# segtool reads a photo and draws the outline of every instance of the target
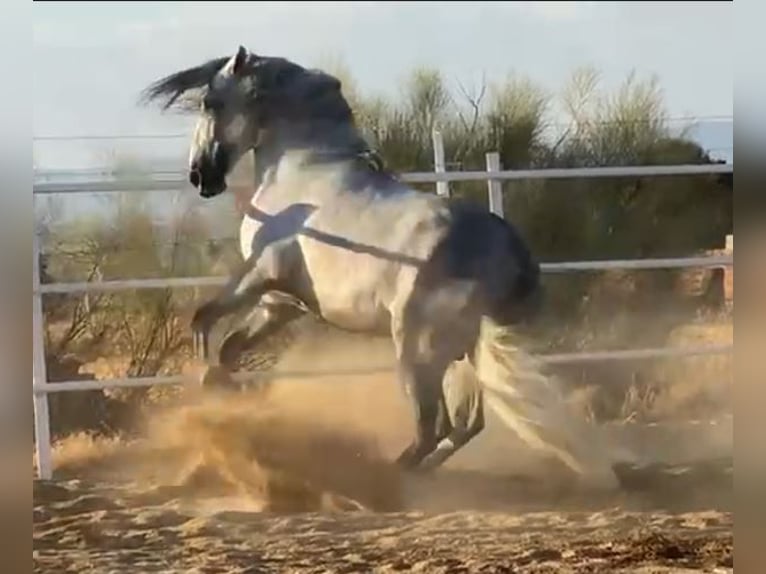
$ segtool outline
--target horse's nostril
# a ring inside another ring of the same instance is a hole
[[[189,174],[189,180],[192,186],[196,188],[198,188],[201,182],[201,178],[200,173],[197,169],[192,169]]]

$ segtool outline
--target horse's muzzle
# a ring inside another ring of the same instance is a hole
[[[225,173],[214,168],[205,169],[195,162],[190,166],[189,177],[189,181],[194,188],[199,189],[201,196],[205,198],[213,197],[225,191],[227,187]]]
[[[199,170],[195,168],[192,168],[189,173],[189,181],[194,188],[199,188],[201,184],[202,180],[201,174]]]

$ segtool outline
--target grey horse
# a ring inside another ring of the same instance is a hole
[[[199,307],[191,323],[199,355],[212,362],[208,336],[216,321],[230,314],[250,314],[246,327],[227,336],[218,352],[218,361],[226,366],[235,355],[308,312],[343,330],[391,335],[394,344],[398,375],[414,407],[417,434],[397,460],[407,469],[432,469],[440,465],[483,429],[482,392],[505,423],[527,439],[547,446],[580,472],[592,472],[594,458],[575,446],[590,443],[574,418],[561,415],[561,399],[542,376],[523,376],[518,367],[521,350],[504,342],[517,324],[533,318],[541,303],[540,267],[514,225],[480,207],[417,191],[398,180],[383,164],[360,133],[338,79],[322,71],[307,69],[284,58],[255,55],[240,46],[236,53],[163,77],[144,91],[146,101],[164,98],[164,106],[190,106],[199,113],[190,148],[189,180],[204,198],[216,197],[227,189],[227,175],[244,153],[255,151],[257,188],[239,232],[244,263],[215,298]],[[442,382],[448,370],[457,360],[470,365],[478,381],[464,403],[470,405],[470,417],[448,417]]]

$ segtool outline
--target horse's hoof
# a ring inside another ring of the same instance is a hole
[[[420,473],[419,466],[415,461],[408,459],[404,460],[400,459],[395,460],[395,465],[399,470],[401,472],[407,474],[412,474],[412,475]]]
[[[413,447],[409,447],[403,451],[396,460],[395,464],[403,470],[409,471],[414,469],[419,461],[415,459]]]
[[[423,462],[423,456],[417,451],[414,452],[410,449],[406,449],[396,460],[396,465],[405,472],[413,474],[425,474],[425,470],[421,466]]]
[[[413,469],[413,470],[419,474],[431,474],[440,466],[443,461],[440,457],[436,457],[432,455],[429,455],[421,461],[422,462]]]
[[[238,386],[227,369],[219,365],[213,365],[206,368],[200,379],[200,386],[206,390],[210,389],[227,391],[238,390]]]

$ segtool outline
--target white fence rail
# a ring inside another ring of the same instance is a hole
[[[144,289],[217,286],[225,282],[225,277],[215,276],[151,279],[128,279],[115,281],[40,284],[39,237],[33,237],[33,392],[38,477],[46,479],[52,476],[48,394],[53,393],[124,387],[185,384],[188,380],[182,376],[155,377],[49,383],[47,379],[44,348],[42,298],[44,294]],[[438,194],[449,197],[449,182],[487,181],[490,210],[502,216],[502,190],[499,182],[512,180],[641,177],[723,174],[733,173],[733,165],[727,164],[522,170],[502,170],[497,153],[487,154],[487,171],[446,172],[440,133],[434,131],[435,172],[401,174],[400,180],[413,183],[435,183]],[[112,173],[102,172],[98,181],[37,181],[33,188],[33,195],[138,191],[175,191],[187,187],[186,179],[179,173],[133,181],[115,180]],[[551,262],[541,265],[544,273],[560,273],[620,269],[642,270],[692,268],[728,268],[734,265],[732,255],[721,256],[592,261]],[[719,345],[686,348],[634,349],[544,355],[542,361],[552,364],[575,363],[595,361],[637,360],[720,354],[731,354],[734,345]],[[370,369],[333,372],[302,372],[240,373],[235,378],[310,378],[324,375],[347,376],[391,371],[391,366],[382,366]],[[37,174],[42,179],[46,177],[45,171]]]
[[[524,170],[502,170],[498,168],[487,171],[463,171],[417,172],[401,174],[399,180],[410,183],[442,183],[476,181],[509,181],[518,180],[604,178],[708,175],[733,173],[733,164],[673,165],[586,168],[567,168]],[[140,191],[176,191],[188,186],[187,180],[181,172],[168,174],[163,177],[139,178],[132,180],[121,176],[119,181],[112,172],[83,172],[80,177],[88,176],[88,180],[56,181],[41,181],[45,176],[45,171],[37,173],[38,180],[34,185],[34,195],[98,193]],[[448,186],[441,186],[441,195],[449,195]],[[488,165],[496,160],[487,158]],[[102,177],[94,182],[93,177]],[[441,170],[443,166],[436,162]]]

